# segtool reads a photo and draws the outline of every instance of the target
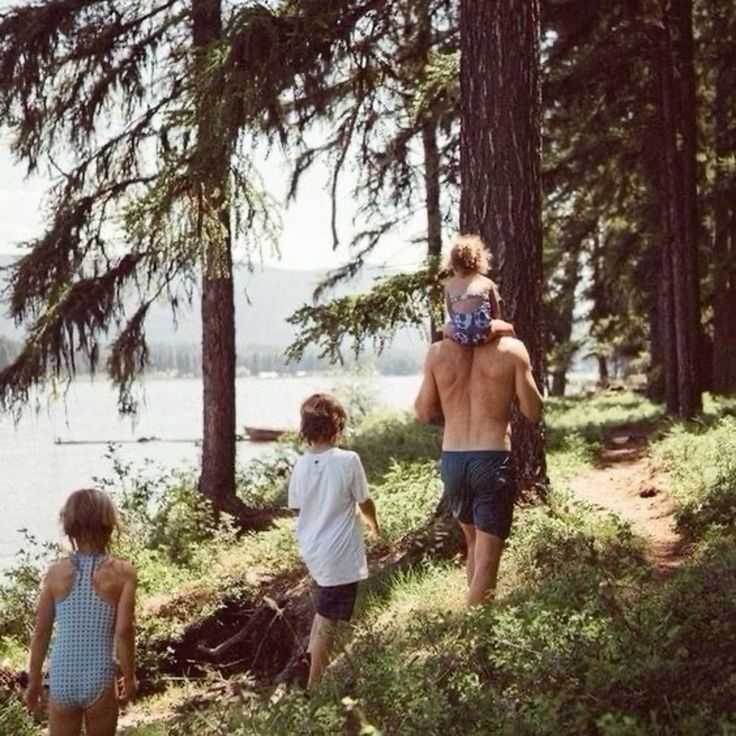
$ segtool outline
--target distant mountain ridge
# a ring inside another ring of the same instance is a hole
[[[269,266],[254,268],[251,272],[244,266],[235,270],[236,341],[239,346],[255,345],[284,348],[292,342],[297,330],[285,320],[302,305],[311,302],[313,290],[324,276],[324,271],[301,271]],[[146,334],[149,344],[199,345],[201,338],[201,319],[198,296],[195,292],[192,304],[181,304],[177,310],[176,325],[172,317],[171,307],[165,302],[153,305],[146,320]],[[357,277],[343,284],[334,292],[337,296],[369,290],[375,278],[388,272],[381,269],[369,267]],[[391,348],[412,353],[423,353],[426,345],[425,339],[418,331],[406,329],[398,334]],[[23,331],[16,327],[7,314],[5,295],[0,290],[0,337],[16,340],[22,340]],[[0,255],[0,267],[10,265],[16,257]]]

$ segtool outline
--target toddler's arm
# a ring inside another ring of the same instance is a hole
[[[121,563],[125,565],[123,586],[117,606],[115,626],[115,644],[119,666],[121,671],[121,681],[119,691],[120,699],[126,701],[133,697],[137,688],[135,677],[135,662],[134,658],[135,640],[134,613],[135,606],[136,576],[134,568],[127,563]]]
[[[374,501],[370,497],[365,501],[358,504],[360,510],[367,522],[372,534],[377,537],[380,535],[380,528],[378,523]]]
[[[47,652],[52,631],[55,614],[55,605],[54,598],[51,588],[51,570],[48,570],[43,580],[37,605],[34,630],[31,643],[29,659],[29,680],[25,698],[26,704],[29,710],[34,710],[38,707],[42,690],[42,668]]]

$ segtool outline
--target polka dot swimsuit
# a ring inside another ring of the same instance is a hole
[[[100,697],[107,686],[114,680],[116,669],[114,658],[114,627],[116,607],[102,599],[94,589],[93,576],[97,565],[105,556],[86,553],[77,553],[71,558],[76,570],[74,585],[67,596],[55,603],[55,631],[49,667],[49,696],[56,704],[72,708],[87,708]]]

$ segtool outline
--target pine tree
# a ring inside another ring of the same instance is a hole
[[[541,303],[542,283],[541,165],[541,87],[539,68],[540,5],[534,1],[461,0],[461,184],[460,223],[462,232],[479,234],[491,249],[500,283],[505,315],[515,324],[517,332],[528,348],[537,385],[544,386],[545,364]],[[513,444],[523,484],[544,494],[547,483],[542,427],[532,427],[518,415],[513,422]]]
[[[0,401],[5,409],[20,409],[33,386],[44,382],[49,375],[72,377],[83,359],[95,370],[106,348],[105,337],[114,331],[106,367],[120,390],[120,410],[134,410],[133,383],[148,361],[144,319],[153,300],[166,297],[175,309],[182,299],[191,300],[201,279],[203,330],[204,444],[200,488],[217,509],[248,515],[235,494],[234,475],[234,337],[232,264],[234,247],[249,254],[256,232],[270,229],[265,197],[255,188],[247,154],[246,133],[281,115],[280,95],[298,79],[304,85],[320,86],[333,54],[341,51],[357,22],[378,3],[346,0],[325,5],[317,0],[285,1],[272,10],[256,2],[230,7],[225,18],[221,0],[107,0],[95,3],[48,0],[42,4],[13,8],[0,14],[0,114],[12,132],[14,154],[32,170],[48,166],[57,174],[46,232],[28,245],[27,253],[12,267],[9,307],[14,318],[30,327],[21,355],[0,374]],[[126,309],[134,295],[138,305]]]

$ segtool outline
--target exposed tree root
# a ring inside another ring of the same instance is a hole
[[[159,640],[152,644],[155,653],[161,652],[162,667],[156,672],[167,675],[201,676],[206,672],[216,671],[226,675],[247,671],[262,685],[290,680],[292,672],[297,677],[298,666],[304,656],[313,614],[309,580],[292,573],[264,579],[248,590],[240,590],[224,601],[214,613],[191,623],[180,637],[172,640]],[[464,547],[455,523],[443,516],[437,516],[426,533],[419,539],[408,539],[396,550],[381,550],[370,555],[371,576],[363,585],[364,590],[380,590],[397,571],[408,569],[427,557],[444,559],[457,555]]]

